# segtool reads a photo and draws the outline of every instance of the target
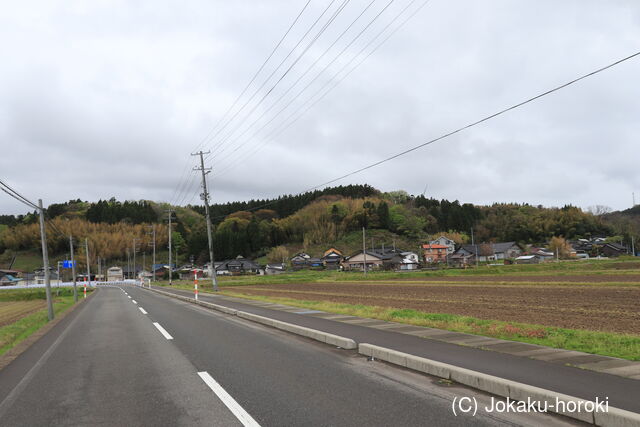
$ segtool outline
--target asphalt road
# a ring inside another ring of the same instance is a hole
[[[640,381],[595,371],[585,370],[561,364],[463,346],[452,343],[426,339],[419,337],[353,324],[344,323],[308,315],[303,315],[224,299],[209,293],[200,293],[200,299],[248,312],[353,339],[359,343],[368,343],[442,362],[568,395],[590,400],[607,399],[611,406],[640,413]],[[175,293],[193,298],[193,292],[165,287],[155,287],[163,291]]]
[[[354,352],[339,349],[139,289],[123,286],[127,293],[119,288],[101,288],[81,307],[66,318],[33,346],[0,372],[0,425],[14,426],[65,425],[258,425],[269,426],[318,425],[347,426],[480,425],[576,425],[573,421],[547,414],[483,414],[454,416],[451,407],[454,398],[465,397],[476,398],[481,405],[488,404],[492,397],[460,386],[442,383],[438,379],[367,360]]]

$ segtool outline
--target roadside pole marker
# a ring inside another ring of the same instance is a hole
[[[85,280],[84,285],[84,289],[83,291],[84,297],[86,300],[87,294],[87,280]]]
[[[195,295],[195,300],[198,300],[198,283],[197,270],[194,270],[194,277]]]

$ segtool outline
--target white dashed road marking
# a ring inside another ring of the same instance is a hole
[[[159,323],[155,322],[154,321],[154,325],[167,340],[172,340],[173,338]]]
[[[142,313],[146,315],[147,314],[149,314],[141,307],[139,307],[139,309]]]
[[[227,407],[245,427],[260,427],[260,425],[238,404],[236,400],[232,398],[212,376],[206,371],[198,372],[198,374],[207,385]]]

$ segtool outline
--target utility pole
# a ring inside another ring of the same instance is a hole
[[[127,264],[127,275],[130,276],[131,272],[130,261],[130,257],[129,248],[126,248]],[[129,278],[128,276],[127,278]]]
[[[77,294],[76,273],[74,255],[73,239],[71,235],[69,237],[70,251],[70,255],[72,266],[72,277],[74,293],[74,303],[77,303],[78,296]]]
[[[476,245],[475,244],[474,238],[473,227],[471,227],[471,232],[472,246],[474,247],[475,253],[475,258],[476,266],[477,268],[479,264],[478,255],[478,249]]]
[[[169,216],[168,221],[168,235],[169,257],[169,285],[172,285],[172,223],[171,223],[173,211],[172,209],[168,209],[167,211]]]
[[[363,268],[364,274],[366,277],[367,272],[366,253],[366,236],[365,227],[362,227],[363,239],[363,246],[362,244],[363,250]]]
[[[137,279],[136,259],[137,246],[136,241],[141,239],[135,238],[133,238],[133,264],[134,280]]]
[[[87,280],[90,287],[91,280],[90,279],[90,260],[89,253],[88,238],[85,238],[85,247],[86,255],[87,275]]]
[[[44,269],[45,280],[46,294],[48,313],[48,319],[49,321],[53,320],[54,316],[51,291],[50,279],[49,264],[47,244],[46,237],[46,233],[44,219],[44,211],[42,201],[43,200],[39,199],[39,214],[40,228],[42,249]]]
[[[636,256],[634,240],[634,236],[632,234],[631,236],[631,240],[632,252],[632,256]]]
[[[152,264],[152,268],[153,280],[155,283],[156,279],[155,267],[156,263],[156,236],[155,225],[154,223],[151,227],[152,243],[153,251]]]
[[[59,290],[61,278],[60,271],[60,265],[61,261],[57,261],[57,282],[57,288],[56,293],[58,297],[59,295]]]
[[[204,202],[205,208],[207,228],[209,253],[210,257],[212,283],[214,291],[218,291],[218,287],[215,267],[214,262],[214,257],[212,241],[212,228],[209,210],[209,195],[207,189],[206,176],[211,170],[211,168],[206,168],[205,169],[203,155],[211,153],[200,151],[196,153],[192,153],[192,156],[200,156],[200,167],[195,167],[194,170],[200,170],[202,174],[202,185],[203,189],[202,198]]]

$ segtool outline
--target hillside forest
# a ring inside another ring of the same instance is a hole
[[[210,206],[214,231],[214,252],[217,259],[228,259],[238,255],[279,259],[298,250],[342,245],[347,250],[352,249],[363,226],[378,238],[377,242],[391,244],[390,239],[413,247],[443,233],[460,243],[470,242],[472,228],[476,242],[516,241],[521,244],[544,244],[556,235],[569,239],[616,235],[623,241],[640,237],[640,205],[625,211],[614,212],[602,207],[585,211],[575,206],[547,207],[524,204],[504,203],[483,206],[411,195],[403,191],[381,192],[368,185],[347,185],[296,195],[287,195],[272,199],[217,204]],[[74,200],[50,205],[47,209],[47,232],[49,249],[54,254],[68,252],[68,235],[82,244],[87,237],[92,253],[111,262],[126,259],[126,253],[132,249],[135,238],[136,251],[150,253],[154,229],[158,252],[166,251],[168,240],[168,209],[172,210],[172,244],[182,259],[191,259],[200,264],[208,260],[206,228],[203,206],[175,206],[143,200],[122,202],[112,199],[93,202]],[[23,215],[0,215],[0,255],[38,249],[40,244],[37,214],[33,212]]]

